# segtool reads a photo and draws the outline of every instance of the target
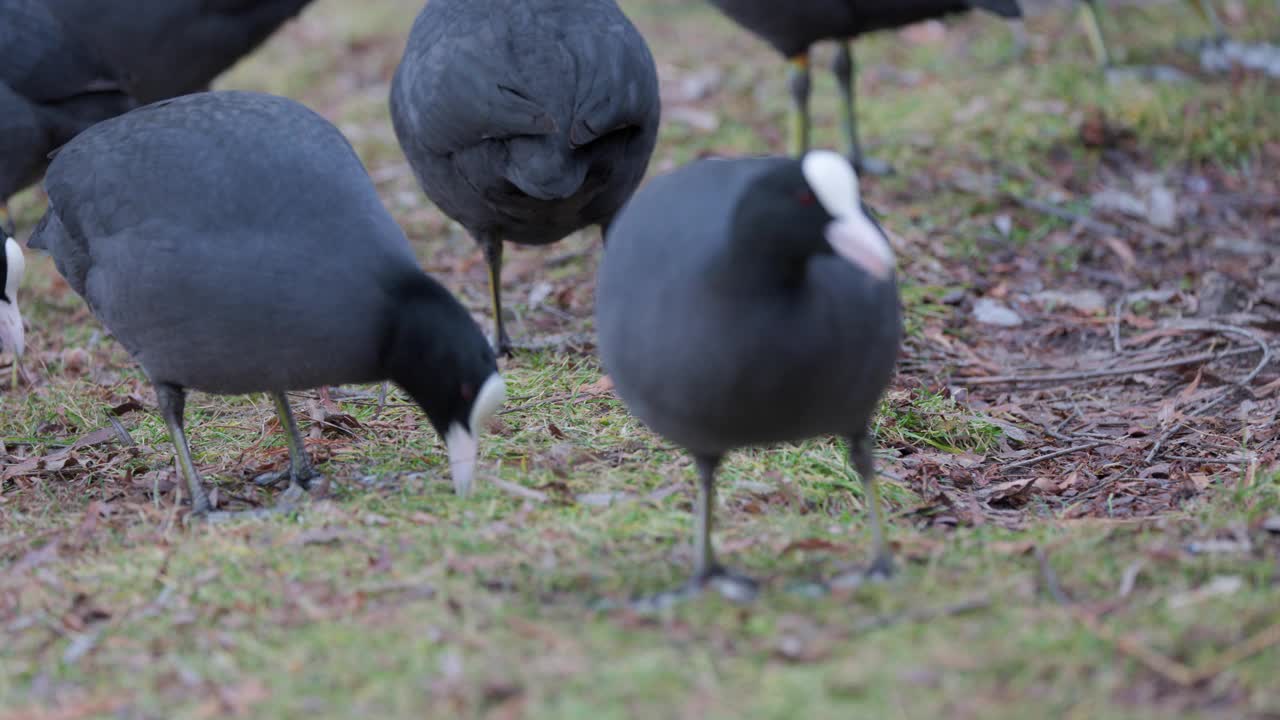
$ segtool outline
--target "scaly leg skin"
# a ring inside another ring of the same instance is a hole
[[[1013,42],[1014,48],[1010,60],[1012,62],[1026,61],[1030,55],[1030,42],[1024,18],[1012,18],[1007,21],[1011,33],[1013,37]]]
[[[501,356],[510,356],[512,352],[512,344],[506,332],[502,312],[501,287],[501,274],[503,250],[503,239],[490,235],[484,235],[478,238],[483,250],[488,265],[492,305],[495,319],[495,332],[494,343],[496,353]]]
[[[846,154],[859,172],[872,175],[887,175],[892,173],[892,167],[885,162],[867,157],[863,152],[860,142],[856,117],[855,64],[850,42],[845,40],[837,43],[837,50],[833,63],[832,70],[836,78],[841,97],[841,124],[844,136]]]
[[[790,125],[789,151],[795,157],[800,157],[806,153],[810,146],[811,124],[809,110],[809,101],[811,93],[811,80],[808,53],[803,53],[789,59],[790,70],[789,81],[789,88],[792,104],[789,116]]]
[[[1102,27],[1101,16],[1101,11],[1097,4],[1100,0],[1085,0],[1080,6],[1080,18],[1082,26],[1099,66],[1105,69],[1112,67],[1112,60]]]
[[[828,582],[827,586],[832,589],[848,589],[856,587],[869,580],[874,581],[889,579],[895,572],[891,549],[887,543],[879,483],[874,470],[871,435],[866,432],[849,438],[850,460],[860,477],[866,492],[869,518],[872,530],[873,550],[873,560],[866,570],[842,571]]]
[[[667,609],[680,602],[697,596],[708,587],[716,589],[723,597],[737,603],[750,603],[758,593],[758,584],[754,579],[734,572],[724,567],[716,560],[712,541],[713,519],[715,500],[714,476],[721,457],[700,455],[695,458],[699,473],[700,489],[696,525],[696,547],[697,563],[694,574],[686,584],[678,589],[634,601],[632,608],[644,612],[653,612]]]
[[[1226,40],[1228,36],[1224,26],[1221,21],[1212,0],[1189,0],[1203,18],[1211,25],[1213,34],[1211,39],[1215,42],[1220,43]]]
[[[209,515],[211,508],[208,497],[203,488],[201,480],[193,464],[183,426],[183,418],[185,407],[185,389],[167,384],[157,384],[156,389],[158,403],[172,440],[179,464],[179,468],[192,499],[192,508],[191,515],[195,517],[204,517]]]
[[[287,398],[284,392],[271,393],[281,425],[285,429],[290,457],[290,466],[286,471],[262,475],[255,479],[255,483],[261,485],[273,485],[287,477],[290,481],[289,486],[278,499],[277,507],[282,510],[292,509],[302,497],[315,479],[321,476],[313,467],[308,456]]]

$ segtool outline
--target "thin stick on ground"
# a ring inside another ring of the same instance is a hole
[[[1053,459],[1070,454],[1087,450],[1110,443],[1102,441],[1096,441],[1062,449],[1007,465],[1004,469],[1008,470],[1035,465],[1041,462]]]
[[[1136,374],[1213,361],[1261,351],[1257,347],[1247,347],[1218,352],[1208,352],[1162,361],[1127,366],[1081,371],[1028,376],[1014,374],[1006,375],[968,378],[953,378],[951,382],[958,385],[985,385],[1011,383],[1068,382]],[[1267,347],[1268,354],[1274,349]]]

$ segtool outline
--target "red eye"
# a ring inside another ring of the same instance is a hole
[[[816,203],[816,199],[813,193],[807,189],[802,189],[796,193],[795,199],[801,206],[811,206]]]

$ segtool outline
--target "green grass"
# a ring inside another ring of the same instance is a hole
[[[716,537],[725,561],[766,581],[762,598],[746,608],[709,596],[653,618],[601,606],[681,583],[692,562],[693,469],[683,452],[649,433],[615,398],[590,394],[601,370],[590,353],[551,350],[524,354],[507,364],[508,410],[481,444],[483,466],[473,498],[454,497],[440,440],[402,396],[379,415],[369,392],[337,400],[359,422],[355,437],[327,434],[310,444],[332,486],[295,515],[262,521],[184,528],[174,503],[171,450],[163,424],[150,407],[119,418],[137,444],[80,448],[66,467],[6,481],[0,494],[0,717],[135,717],[852,718],[1242,718],[1280,715],[1280,651],[1273,646],[1239,659],[1227,654],[1280,623],[1276,587],[1280,538],[1262,525],[1280,515],[1280,473],[1225,471],[1183,509],[1158,518],[1071,518],[1071,507],[1039,505],[957,526],[913,483],[886,478],[890,525],[902,572],[890,582],[834,596],[810,597],[805,581],[865,560],[870,548],[862,489],[846,467],[844,442],[828,438],[732,455],[722,467]],[[1151,170],[1202,167],[1228,173],[1256,161],[1280,131],[1280,91],[1258,78],[1153,86],[1103,79],[1069,15],[1055,11],[1031,18],[1032,59],[1011,62],[1012,38],[1003,24],[982,16],[959,21],[940,44],[912,45],[888,33],[859,42],[864,137],[873,153],[896,164],[898,175],[868,183],[870,198],[899,242],[909,343],[951,315],[942,298],[968,281],[945,269],[991,270],[994,252],[1048,254],[1051,275],[1070,275],[1083,261],[1078,248],[1045,245],[1067,225],[952,187],[951,169],[998,173],[1002,192],[1030,193],[1068,157],[1072,183],[1084,185],[1104,167],[1103,151],[1080,143],[1079,125],[1096,108],[1132,135]],[[370,6],[324,0],[221,83],[294,95],[319,109],[350,135],[426,266],[482,316],[488,305],[475,244],[425,202],[404,166],[385,114],[386,83],[418,3],[402,0]],[[152,404],[141,373],[100,329],[44,257],[31,257],[23,295],[35,387],[0,394],[0,436],[14,457],[42,456],[108,424],[108,410],[135,395]],[[719,73],[712,99],[691,104],[716,116],[712,131],[673,120],[664,125],[653,168],[666,169],[702,154],[782,151],[785,69],[769,50],[693,0],[631,0],[622,3],[649,37],[669,88],[710,67]],[[1001,481],[989,458],[1009,442],[1002,421],[957,402],[937,378],[903,373],[877,419],[878,455],[892,476],[909,455],[977,457]],[[206,482],[227,497],[269,504],[276,493],[246,485],[248,473],[280,463],[285,453],[266,399],[195,396],[188,403],[188,431]],[[598,239],[590,231],[545,250],[511,252],[507,292],[518,336],[588,331]],[[1202,31],[1181,3],[1115,9],[1133,60],[1176,61],[1175,39]],[[815,76],[816,141],[837,146],[833,81],[824,71]],[[1187,688],[1140,661],[1141,648],[1198,671],[1233,660]],[[1067,609],[1047,596],[1032,546],[1042,548],[1074,605]],[[1248,2],[1248,37],[1280,20],[1273,2]],[[529,289],[550,281],[563,322],[528,304]],[[43,209],[34,190],[13,201],[18,223],[30,229]],[[1011,237],[997,239],[991,217],[1011,213]],[[493,478],[537,492],[533,501],[496,486]],[[1223,553],[1187,549],[1216,539]]]

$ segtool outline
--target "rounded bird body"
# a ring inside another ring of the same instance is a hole
[[[869,217],[858,199],[857,178],[850,164],[835,153],[817,152],[798,159],[770,158],[698,161],[650,182],[627,204],[611,228],[598,280],[596,317],[600,358],[627,407],[653,430],[689,450],[696,460],[701,480],[698,508],[697,566],[687,592],[714,582],[735,600],[754,594],[754,581],[733,574],[716,561],[711,545],[715,469],[731,449],[837,433],[849,439],[852,462],[866,484],[875,537],[874,573],[889,573],[893,564],[884,538],[870,448],[870,422],[894,369],[902,331],[892,252],[882,229]]]
[[[87,48],[77,42],[54,12],[47,0],[0,0],[0,49],[4,60],[0,63],[0,204],[24,187],[36,181],[46,166],[48,153],[93,123],[126,111],[136,104],[119,87],[108,67]]]
[[[977,9],[984,9],[1006,17],[1015,17],[1021,14],[1016,0],[795,0],[786,4],[768,0],[710,0],[712,4],[740,25],[767,42],[788,58],[804,52],[812,45],[821,41],[853,38],[866,33],[903,27],[918,22]]]
[[[475,406],[489,405],[500,382],[493,353],[469,314],[451,294],[421,271],[402,232],[385,209],[357,155],[338,130],[321,117],[293,101],[258,93],[219,92],[190,95],[149,105],[92,127],[56,153],[44,182],[51,204],[32,237],[30,247],[48,250],[65,279],[141,365],[157,388],[224,393],[270,392],[282,398],[286,390],[391,379],[419,403],[443,437],[458,427],[470,438],[478,431]]]
[[[312,0],[112,0],[109,11],[104,11],[102,0],[44,0],[72,35],[111,67],[122,84],[135,99],[144,103],[207,89],[212,81],[243,57],[256,49],[281,25],[299,13]]]
[[[497,306],[503,240],[532,246],[551,243],[587,226],[608,223],[642,180],[656,141],[660,111],[656,69],[647,44],[613,0],[431,0],[417,18],[393,81],[389,103],[397,138],[425,193],[443,212],[464,226],[486,251]],[[505,332],[499,327],[499,345],[506,345]]]
[[[47,165],[48,154],[94,123],[126,112],[140,104],[207,89],[213,79],[261,44],[281,24],[299,12],[310,0],[114,0],[106,11],[101,0],[0,0],[0,46],[5,56],[0,65],[0,203],[39,178]]]
[[[627,407],[659,433],[696,452],[720,454],[737,447],[795,440],[826,433],[847,434],[865,429],[892,371],[899,345],[900,324],[895,282],[875,280],[839,254],[804,252],[780,261],[775,253],[796,245],[791,222],[755,226],[761,233],[775,227],[777,233],[743,238],[755,228],[724,222],[754,197],[751,185],[771,173],[784,172],[794,161],[769,158],[703,161],[653,181],[629,204],[611,232],[598,288],[598,323],[602,359]]]
[[[809,150],[812,124],[809,106],[812,87],[809,54],[812,45],[825,40],[836,40],[838,44],[832,67],[841,97],[840,119],[846,152],[858,168],[864,172],[884,174],[892,170],[887,164],[865,156],[861,147],[855,110],[855,84],[856,68],[850,40],[865,33],[900,27],[925,20],[981,8],[1009,19],[1022,16],[1018,0],[795,0],[789,3],[770,0],[710,0],[712,4],[737,23],[767,42],[788,59],[790,66],[789,90],[792,102],[790,152],[798,156]]]

